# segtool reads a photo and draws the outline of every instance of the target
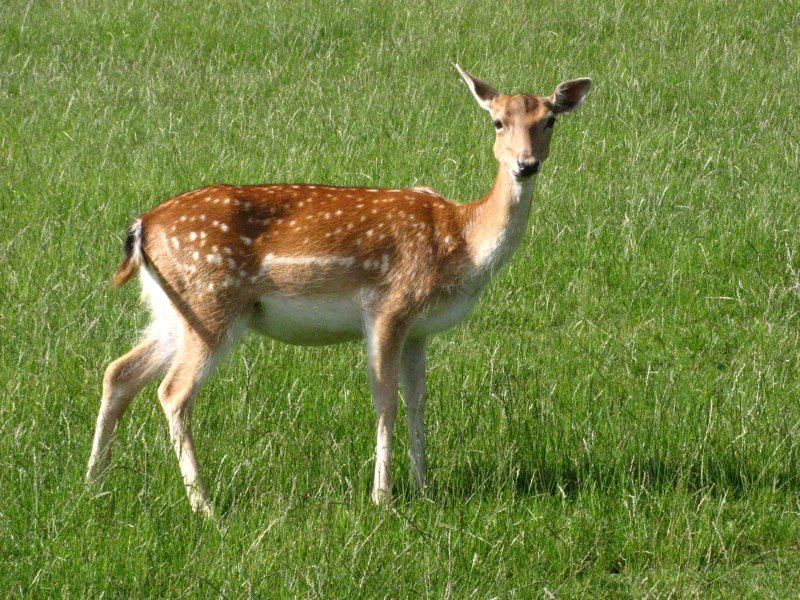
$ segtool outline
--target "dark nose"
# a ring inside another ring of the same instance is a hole
[[[521,177],[528,177],[539,172],[541,167],[541,162],[538,160],[534,160],[521,162],[523,161],[518,162],[518,171]]]

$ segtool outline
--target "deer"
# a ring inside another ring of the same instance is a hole
[[[118,423],[135,396],[151,381],[163,376],[158,392],[191,510],[210,516],[214,514],[209,494],[200,474],[190,424],[194,402],[204,382],[235,343],[248,329],[289,344],[320,346],[364,338],[369,384],[375,412],[377,433],[371,501],[379,505],[392,502],[392,440],[401,388],[406,405],[412,485],[424,493],[427,473],[424,421],[426,402],[426,343],[429,337],[461,322],[471,311],[494,274],[516,252],[527,229],[535,182],[548,155],[557,116],[577,109],[590,89],[591,78],[562,82],[551,95],[504,94],[454,64],[480,107],[489,113],[495,130],[493,151],[499,167],[490,193],[470,204],[451,201],[429,188],[392,189],[303,184],[211,185],[174,196],[133,221],[124,244],[125,257],[112,279],[117,288],[137,274],[153,318],[137,346],[107,366],[86,478],[90,485],[102,481],[109,468],[112,443]]]

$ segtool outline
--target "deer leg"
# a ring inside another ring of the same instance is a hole
[[[150,334],[131,351],[111,363],[105,372],[100,410],[98,414],[91,454],[88,465],[86,479],[89,484],[97,482],[105,472],[110,461],[114,433],[120,419],[136,394],[151,381],[165,372],[173,351],[168,342]]]
[[[376,316],[367,322],[366,331],[368,368],[370,384],[377,423],[377,433],[376,456],[372,499],[377,505],[391,501],[392,482],[391,477],[392,438],[397,412],[399,370],[400,356],[406,329],[399,320],[384,316]]]
[[[224,354],[227,344],[216,346],[210,344],[208,340],[187,327],[183,345],[179,350],[164,380],[159,388],[159,399],[169,425],[170,437],[177,456],[185,488],[192,510],[212,517],[213,511],[206,488],[200,476],[198,462],[196,458],[190,422],[195,397],[203,383]]]
[[[424,337],[417,339],[407,339],[403,347],[400,364],[400,378],[407,409],[408,433],[410,444],[411,472],[413,482],[418,490],[423,490],[426,482],[427,468],[425,449],[424,415],[426,400],[426,364],[425,355],[426,341]]]

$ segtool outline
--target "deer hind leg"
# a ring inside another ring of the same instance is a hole
[[[131,402],[141,389],[165,371],[174,353],[173,343],[152,331],[132,350],[110,364],[105,373],[103,385],[103,391],[86,478],[89,484],[98,482],[107,469],[111,455],[111,448],[115,431],[120,419]]]
[[[410,443],[411,475],[416,488],[421,491],[425,487],[427,471],[425,444],[424,418],[426,399],[426,377],[425,352],[426,342],[424,338],[406,340],[402,352],[400,366],[400,380],[407,409],[408,433]]]
[[[166,376],[159,388],[159,399],[168,422],[170,437],[177,456],[185,488],[192,510],[211,517],[213,513],[207,490],[200,476],[198,463],[195,452],[190,421],[195,398],[203,383],[223,357],[227,349],[242,333],[244,327],[232,327],[225,334],[212,338],[224,341],[212,342],[210,338],[200,335],[187,325],[182,343]]]
[[[392,446],[392,436],[397,413],[398,388],[400,356],[406,331],[405,325],[398,319],[388,316],[379,316],[368,319],[366,323],[367,359],[370,384],[377,423],[376,457],[372,498],[375,504],[384,504],[391,500],[392,485],[391,472]]]

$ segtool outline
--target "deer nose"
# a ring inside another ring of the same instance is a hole
[[[529,177],[539,172],[541,167],[541,163],[538,159],[534,160],[518,161],[517,168],[518,172],[521,177]]]

